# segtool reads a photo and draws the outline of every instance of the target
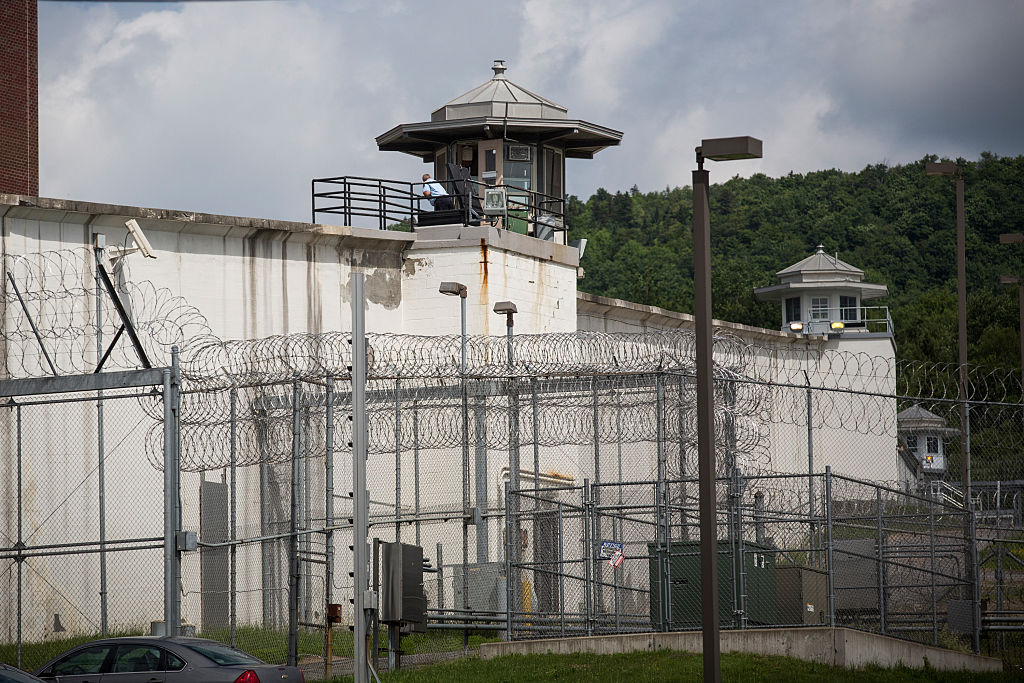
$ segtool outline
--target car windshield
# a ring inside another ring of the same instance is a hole
[[[225,645],[214,643],[204,643],[200,644],[192,643],[184,643],[186,647],[212,660],[221,666],[244,665],[261,665],[265,663],[245,653]]]

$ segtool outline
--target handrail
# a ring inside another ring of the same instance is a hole
[[[436,216],[422,205],[431,199],[422,195],[422,183],[360,176],[336,176],[312,179],[311,184],[311,219],[315,224],[321,214],[341,215],[344,224],[356,227],[368,227],[384,230],[413,230],[424,221],[432,219],[474,225],[486,220],[496,226],[498,218],[482,217],[478,199],[486,188],[505,188],[508,210],[524,214],[513,217],[533,226],[535,236],[540,231],[538,226],[542,225],[553,232],[566,230],[563,199],[532,190],[527,190],[511,185],[490,185],[469,179],[463,180],[433,180],[445,188],[456,204],[455,208]]]
[[[888,306],[842,306],[838,307],[808,309],[802,312],[805,332],[817,326],[827,330],[833,322],[841,322],[847,328],[863,328],[869,331],[879,331],[883,333],[894,334],[894,328]]]

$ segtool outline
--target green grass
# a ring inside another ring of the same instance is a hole
[[[517,682],[550,683],[677,681],[702,681],[702,658],[698,655],[667,651],[612,655],[513,655],[487,660],[470,657],[418,669],[405,670],[381,676],[388,683],[454,683],[484,681],[491,683]],[[941,672],[930,669],[883,669],[874,667],[857,670],[840,669],[788,658],[737,654],[722,655],[722,681],[753,683],[816,683],[823,681],[850,683],[951,683],[955,682],[1002,683],[1024,680],[1019,673],[977,674],[961,672]],[[341,683],[352,678],[334,678],[333,683]]]

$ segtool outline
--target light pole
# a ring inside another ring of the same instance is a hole
[[[506,316],[507,342],[509,417],[509,491],[520,491],[520,486],[519,417],[517,387],[514,375],[513,336],[514,316],[517,312],[517,306],[511,301],[496,302],[493,308],[494,313]],[[512,591],[512,599],[506,608],[513,614],[520,603],[523,588],[517,565],[520,561],[521,539],[518,498],[518,494],[506,497],[507,512],[512,523],[507,546],[510,552],[509,562],[512,570],[506,580],[510,583]]]
[[[449,296],[459,296],[461,304],[461,357],[460,372],[465,376],[466,368],[466,338],[467,334],[466,313],[466,300],[468,292],[466,285],[458,282],[442,282],[439,287],[439,292]]]
[[[514,316],[517,312],[517,306],[512,302],[508,301],[496,302],[492,310],[497,314],[502,315],[506,315],[507,336],[508,350],[508,363],[510,372],[513,366],[513,336]]]
[[[457,282],[442,282],[439,287],[439,292],[449,296],[459,296],[461,307],[461,350],[460,373],[461,395],[462,437],[462,487],[464,528],[462,554],[462,582],[463,608],[467,610],[469,605],[468,566],[468,524],[470,489],[469,479],[468,428],[468,389],[466,377],[466,346],[467,328],[466,301],[468,290],[464,284]],[[468,631],[464,631],[464,641],[468,644]]]
[[[710,258],[709,176],[702,166],[705,159],[719,161],[758,158],[762,157],[762,141],[751,137],[703,139],[696,151],[697,170],[693,171],[694,310],[696,342],[697,417],[699,512],[701,571],[703,658],[704,682],[721,683],[720,657],[719,608],[717,578],[717,505],[715,491],[716,475],[714,439],[714,410]]]
[[[965,564],[968,583],[972,586],[975,606],[973,612],[974,650],[979,651],[978,632],[979,619],[977,593],[978,586],[974,572],[974,563],[972,559],[976,550],[972,539],[971,484],[967,380],[966,272],[964,202],[964,186],[962,169],[955,162],[925,162],[925,175],[953,176],[955,180],[957,248],[957,273],[959,381],[961,458],[962,462],[962,484],[964,495],[965,523],[964,533],[969,559]]]

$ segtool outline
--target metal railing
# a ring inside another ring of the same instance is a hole
[[[423,195],[423,183],[355,176],[341,176],[311,180],[311,220],[315,223],[324,219],[324,214],[341,216],[343,225],[376,229],[409,231],[418,226],[460,223],[464,225],[478,225],[483,222],[544,238],[554,232],[567,230],[563,199],[510,185],[491,185],[471,180],[432,180],[444,187],[454,204],[453,209],[438,209],[429,205],[430,198]],[[480,200],[484,190],[491,188],[504,189],[507,199],[504,219],[484,215]]]
[[[893,323],[887,306],[868,306],[851,307],[821,308],[808,309],[804,312],[803,333],[808,334],[825,334],[837,331],[850,332],[854,331],[893,335],[894,331]],[[833,323],[842,323],[842,327],[837,330],[833,328]]]

